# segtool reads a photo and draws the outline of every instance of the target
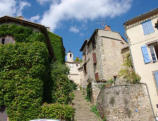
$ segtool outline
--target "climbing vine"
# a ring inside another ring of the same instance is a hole
[[[4,24],[0,26],[0,37],[4,37],[8,35],[13,36],[16,42],[15,44],[0,45],[0,103],[0,107],[6,107],[8,116],[10,121],[30,121],[28,120],[39,118],[43,110],[47,110],[52,109],[47,106],[42,106],[44,102],[53,103],[62,103],[64,107],[64,105],[69,103],[72,99],[71,93],[72,91],[72,87],[70,82],[67,77],[68,72],[66,68],[63,63],[65,58],[64,48],[62,42],[62,38],[50,32],[48,32],[54,51],[57,60],[56,61],[57,63],[50,61],[47,47],[45,43],[45,38],[44,34],[39,31],[32,28],[20,25],[12,24]],[[73,109],[68,111],[69,107],[65,108],[60,108],[62,110],[68,110],[64,117],[68,117],[73,115]],[[61,105],[56,104],[52,104],[52,107],[53,110],[57,112],[59,106]],[[65,72],[62,68],[57,69],[61,65],[65,68]],[[58,117],[55,112],[54,117]],[[60,88],[61,90],[57,89]]]

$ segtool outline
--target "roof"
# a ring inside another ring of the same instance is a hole
[[[127,26],[135,23],[139,21],[144,20],[157,14],[158,14],[158,8],[157,8],[153,10],[138,16],[132,19],[125,22],[124,25]]]
[[[87,43],[89,45],[91,41],[95,40],[93,39],[96,34],[99,30],[103,30],[101,29],[95,29],[95,30],[89,40],[85,40],[80,50],[80,51],[84,51],[83,50]],[[121,39],[118,39],[124,43],[127,43],[125,39],[123,38],[119,32],[114,32],[120,35]],[[110,31],[113,32],[115,31]],[[104,29],[103,31],[105,31]],[[108,37],[107,36],[107,38],[108,38]]]
[[[83,49],[87,43],[88,41],[89,40],[85,40],[80,50],[81,51],[83,51]]]
[[[51,45],[47,30],[48,29],[44,26],[40,24],[35,23],[28,21],[26,21],[26,20],[13,17],[8,16],[4,16],[0,18],[0,23],[4,23],[11,22],[26,26],[28,26],[38,29],[44,34],[46,38],[46,42],[48,49],[49,53],[54,60],[55,58],[53,50],[53,47]]]

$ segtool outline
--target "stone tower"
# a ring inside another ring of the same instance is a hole
[[[67,62],[73,62],[74,61],[73,58],[73,54],[70,50],[67,54]]]

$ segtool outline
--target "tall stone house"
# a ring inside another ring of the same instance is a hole
[[[135,71],[141,76],[141,83],[143,83],[147,84],[149,91],[150,96],[152,104],[155,114],[158,114],[158,25],[156,29],[156,25],[158,24],[158,9],[154,9],[154,10],[148,12],[125,22],[124,25],[129,44],[131,56],[132,56],[133,63]]]
[[[73,55],[74,54],[70,51],[69,51],[66,56],[66,59],[67,57],[65,64],[66,62],[66,64],[69,69],[69,73],[68,78],[74,82],[78,85],[78,88],[81,84],[81,75],[82,71],[79,70],[80,66],[80,62],[75,61]]]
[[[92,99],[95,103],[100,90],[99,85],[108,81],[108,80],[116,78],[123,62],[123,57],[121,53],[121,50],[127,45],[125,41],[122,37],[118,32],[113,32],[110,27],[111,26],[106,26],[104,30],[98,29],[96,29],[92,35],[89,40],[85,40],[80,50],[82,53],[82,61],[83,77],[82,81],[83,79],[82,87],[85,88],[86,88],[87,84],[90,83],[91,83],[92,89]]]

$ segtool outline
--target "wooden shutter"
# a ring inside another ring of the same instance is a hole
[[[95,73],[95,80],[98,81],[99,81],[99,77],[98,73]]]
[[[142,25],[144,33],[144,35],[146,35],[154,32],[154,30],[151,20],[149,20],[144,22],[143,21]]]
[[[97,62],[96,57],[96,53],[93,53],[92,57],[93,55],[93,63],[96,64]]]
[[[148,52],[147,47],[146,45],[142,46],[141,48],[144,60],[145,65],[146,64],[151,62]]]

